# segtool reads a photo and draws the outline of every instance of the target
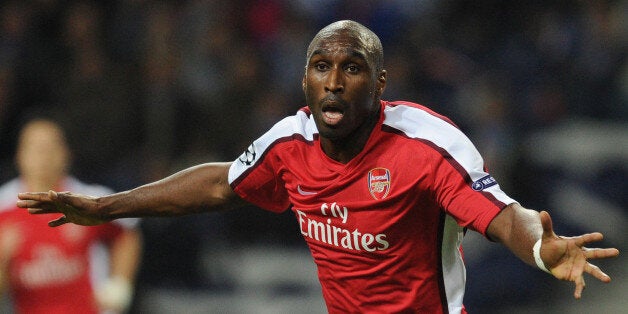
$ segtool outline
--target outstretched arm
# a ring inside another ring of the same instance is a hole
[[[48,224],[55,227],[68,222],[83,225],[95,225],[119,218],[132,217],[161,216],[173,216],[225,209],[244,203],[232,190],[228,183],[228,171],[231,163],[208,163],[188,168],[161,180],[126,191],[101,197],[94,197],[76,194],[69,192],[39,192],[19,193],[17,207],[27,208],[31,214],[60,213],[64,215]]]
[[[579,299],[585,286],[584,273],[587,273],[604,282],[610,282],[611,278],[596,266],[587,261],[591,259],[615,257],[620,253],[616,248],[585,248],[586,244],[602,240],[602,233],[591,233],[573,237],[565,237],[556,235],[553,230],[551,218],[547,212],[539,212],[523,208],[518,204],[514,203],[506,207],[491,223],[487,231],[489,237],[505,245],[517,256],[525,262],[533,266],[537,265],[533,252],[533,246],[540,238],[541,242],[539,254],[540,260],[555,278],[575,282],[574,298]]]

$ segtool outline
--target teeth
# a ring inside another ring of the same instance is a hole
[[[324,114],[325,116],[332,119],[336,119],[342,117],[343,114],[339,112],[335,112],[328,111],[324,112]]]

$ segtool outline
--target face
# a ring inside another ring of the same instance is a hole
[[[379,98],[385,85],[385,72],[377,73],[372,56],[364,40],[346,30],[337,30],[323,35],[316,38],[311,46],[311,51],[303,80],[303,87],[307,104],[311,111],[321,137],[334,141],[349,139],[355,136],[357,132],[366,132],[370,133],[370,129],[360,128],[377,116],[379,111]]]
[[[28,180],[50,182],[55,182],[62,178],[65,174],[69,163],[69,151],[62,132],[57,126],[50,122],[46,121],[36,121],[28,124],[21,133],[16,158],[17,164],[21,175]]]

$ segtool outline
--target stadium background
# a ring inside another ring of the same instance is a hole
[[[28,116],[49,111],[67,123],[74,152],[73,174],[86,181],[101,183],[120,190],[145,183],[200,162],[234,159],[250,142],[280,118],[293,113],[304,103],[300,83],[307,45],[317,30],[335,20],[349,18],[367,25],[382,38],[389,84],[383,98],[414,100],[450,117],[471,137],[485,157],[492,172],[506,191],[528,207],[551,210],[558,233],[567,235],[599,230],[607,235],[602,246],[614,246],[626,253],[628,205],[628,67],[626,56],[628,37],[628,1],[595,1],[399,0],[340,0],[92,1],[31,0],[1,2],[0,13],[0,181],[6,181],[16,175],[12,159],[18,125]],[[148,218],[141,223],[146,245],[133,312],[241,313],[320,312],[324,311],[312,264],[291,213],[276,215],[249,208],[237,212],[170,219]],[[571,284],[556,281],[537,270],[523,265],[504,249],[471,233],[465,242],[468,271],[467,307],[474,313],[572,313],[619,312],[628,308],[628,272],[624,257],[599,263],[615,280],[606,287],[590,278],[583,300],[573,301]]]

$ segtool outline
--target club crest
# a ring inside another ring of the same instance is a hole
[[[391,180],[390,175],[390,171],[385,168],[375,168],[370,170],[368,174],[368,186],[370,194],[377,200],[380,200],[386,198],[390,191]]]

